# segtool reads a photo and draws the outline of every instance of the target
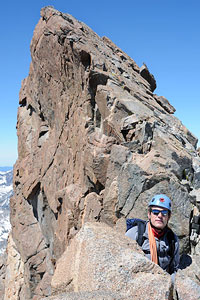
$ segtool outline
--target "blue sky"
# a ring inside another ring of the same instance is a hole
[[[199,86],[200,78],[199,72],[200,68],[200,0],[133,0],[119,1],[115,0],[87,1],[66,1],[62,0],[52,1],[21,1],[2,1],[1,6],[0,31],[1,36],[0,59],[0,80],[1,84],[0,95],[1,99],[0,118],[0,166],[13,165],[17,158],[17,138],[16,131],[18,96],[22,80],[28,75],[30,60],[30,44],[34,29],[40,18],[40,9],[47,5],[52,5],[57,9],[65,13],[69,13],[79,20],[85,23],[101,36],[107,36],[141,66],[145,62],[157,81],[156,94],[165,96],[176,109],[176,115],[182,122],[196,137],[200,139],[199,121],[200,117],[200,90]]]

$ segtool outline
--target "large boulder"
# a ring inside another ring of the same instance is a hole
[[[86,223],[72,241],[69,246],[58,261],[51,285],[54,293],[71,291],[75,292],[107,290],[111,293],[115,293],[126,299],[130,298],[137,299],[171,299],[172,284],[170,275],[165,272],[159,267],[146,258],[139,248],[135,241],[133,241],[104,224],[98,223]]]

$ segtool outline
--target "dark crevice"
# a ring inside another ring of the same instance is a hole
[[[62,18],[71,24],[74,25],[74,23],[72,19],[66,14],[63,14],[61,13]]]
[[[94,71],[92,71],[90,72],[89,81],[89,86],[88,90],[90,93],[91,97],[90,101],[93,111],[93,116],[94,124],[95,126],[100,128],[101,124],[101,115],[97,105],[95,101],[95,98],[98,84],[99,85],[106,85],[107,83],[108,77],[106,74]]]
[[[69,111],[65,113],[65,122],[66,124],[69,120]]]
[[[73,41],[70,40],[69,44],[70,43],[71,50],[72,49],[73,51]]]
[[[176,290],[176,298],[178,298],[174,300],[179,300],[178,292]]]
[[[130,130],[121,130],[121,132],[125,141],[127,141],[126,137],[129,131]]]
[[[94,113],[94,120],[95,122],[94,123],[95,127],[100,128],[101,126],[101,115],[99,110],[97,106],[98,105],[96,105]]]
[[[40,277],[40,279],[41,281],[43,277],[45,273],[45,272],[42,272],[38,273]]]
[[[54,213],[55,219],[58,220],[58,213]]]
[[[130,88],[126,87],[128,86],[124,86],[124,90],[128,92],[128,93],[132,93],[131,92]]]
[[[34,111],[35,113],[35,109],[29,104],[27,108],[27,110],[31,110],[29,112],[29,114],[31,117]]]
[[[41,104],[39,100],[38,102],[40,114],[39,112],[39,116],[44,123],[45,119],[44,114],[43,115]]]
[[[103,67],[103,71],[107,72],[108,70],[104,62]]]
[[[39,134],[39,138],[40,138],[45,135],[48,131],[49,130],[43,130],[45,131],[41,131]]]
[[[89,193],[94,192],[97,194],[100,194],[101,191],[105,189],[105,186],[103,185],[97,180],[97,181],[95,184],[89,177],[88,175],[87,177],[90,184],[90,186],[88,190]]]
[[[82,50],[80,54],[81,61],[83,65],[85,68],[85,69],[90,68],[91,62],[91,58],[90,54],[83,50]]]
[[[39,220],[38,215],[38,209],[37,211],[38,203],[38,198],[40,191],[40,183],[41,182],[37,183],[35,187],[33,189],[31,193],[28,197],[27,200],[30,205],[32,205],[34,217],[38,220],[37,221]]]
[[[48,203],[48,201],[45,194],[43,189],[41,189],[41,186],[39,182],[33,189],[31,193],[27,199],[28,203],[32,206],[33,212],[33,214],[39,224],[46,244],[50,249],[51,252],[53,248],[54,234],[54,226],[56,219],[56,217],[54,213],[51,209]]]
[[[42,111],[39,115],[39,116],[44,123],[45,119],[43,114]]]
[[[33,222],[35,223],[31,223],[26,226],[29,227],[33,226],[37,224],[37,222]],[[25,223],[20,222],[20,224],[24,225],[23,224]]]
[[[82,82],[81,84],[82,88],[82,92],[84,89],[84,82]]]
[[[116,209],[115,214],[118,220],[119,219],[122,217],[124,217],[124,215],[119,211],[121,210],[117,210]]]
[[[62,46],[63,46],[66,38],[66,35],[62,34],[58,36],[58,43]]]
[[[20,186],[20,181],[16,181],[14,182],[16,189],[19,184]]]
[[[156,89],[157,85],[156,86],[156,81],[154,77],[149,71],[146,65],[144,63],[143,65],[140,69],[140,75],[150,84],[150,88],[152,92]]]
[[[57,210],[60,215],[62,212],[62,208],[63,200],[60,196],[58,199],[59,205],[57,206]]]
[[[22,99],[20,103],[20,107],[25,107],[27,103],[27,101],[26,97]]]
[[[97,192],[97,194],[100,194],[101,191],[105,189],[105,186],[103,185],[97,180],[96,185],[95,183],[95,188]]]
[[[99,85],[105,85],[107,84],[108,76],[107,74],[106,76],[106,74],[94,71],[92,71],[90,72],[89,81],[89,85],[94,94],[95,97],[96,93],[97,87]]]
[[[118,71],[119,70],[122,75],[124,71],[125,70],[120,67],[118,67]]]
[[[85,198],[90,192],[88,189],[83,195],[82,199],[83,198]]]
[[[120,56],[121,60],[123,61],[127,61],[127,59],[123,54],[121,55]]]

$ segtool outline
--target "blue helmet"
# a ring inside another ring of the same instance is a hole
[[[168,209],[171,213],[171,201],[166,195],[162,194],[158,194],[154,196],[149,203],[148,207],[149,206],[156,206]]]

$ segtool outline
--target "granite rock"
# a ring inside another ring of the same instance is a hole
[[[51,7],[46,7],[41,10],[41,17],[35,29],[31,44],[31,62],[28,77],[23,80],[19,96],[19,104],[17,122],[18,146],[18,159],[14,167],[14,176],[13,183],[14,195],[11,199],[11,211],[12,239],[24,270],[20,289],[23,293],[22,300],[37,299],[51,296],[51,279],[55,274],[55,269],[59,261],[74,242],[77,234],[87,221],[106,223],[120,232],[126,228],[122,225],[127,217],[137,217],[146,218],[146,205],[154,193],[166,193],[173,201],[173,212],[170,225],[180,238],[181,252],[188,254],[190,250],[190,227],[192,212],[199,215],[200,159],[196,148],[198,139],[173,115],[174,109],[166,98],[153,94],[156,84],[155,79],[146,66],[140,67],[124,52],[106,37],[101,38],[86,25],[70,15],[58,11]],[[199,255],[199,241],[194,241],[195,252]],[[144,285],[144,289],[152,284],[149,277]],[[12,248],[8,248],[8,257],[12,256]],[[15,273],[9,282],[14,283]],[[100,289],[105,290],[103,283]]]

